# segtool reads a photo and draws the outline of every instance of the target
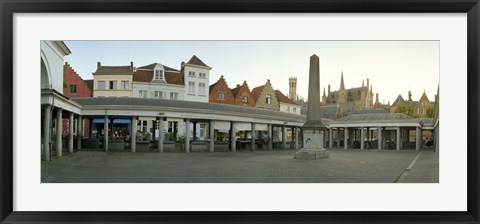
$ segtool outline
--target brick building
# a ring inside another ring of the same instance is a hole
[[[221,76],[217,82],[209,86],[209,102],[212,103],[230,104],[234,104],[234,97],[223,76]]]
[[[270,80],[268,79],[266,84],[255,88],[251,91],[251,96],[255,102],[255,107],[257,108],[274,110],[279,111],[280,109],[279,103],[273,88],[272,87]]]
[[[255,103],[252,97],[251,98],[251,93],[247,83],[245,80],[242,85],[238,84],[237,85],[235,88],[231,89],[234,99],[234,104],[237,105],[249,107],[255,107]]]

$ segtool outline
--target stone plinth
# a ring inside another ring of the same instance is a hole
[[[306,129],[308,130],[304,130],[304,147],[297,152],[295,154],[295,158],[298,159],[310,159],[315,160],[313,159],[327,158],[329,157],[329,153],[323,146],[323,141],[324,143],[323,137],[324,135],[323,130],[312,130]]]

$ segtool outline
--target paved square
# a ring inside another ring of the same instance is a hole
[[[397,182],[402,174],[419,152],[411,150],[398,151],[390,150],[353,150],[331,149],[329,158],[318,160],[300,160],[294,159],[295,150],[278,151],[236,152],[195,153],[119,152],[80,151],[47,162],[42,160],[42,183],[49,183],[390,183]],[[428,180],[401,178],[410,182],[438,182],[438,163],[424,164],[422,168],[429,172]],[[435,155],[430,151],[423,151],[423,156],[430,156]]]

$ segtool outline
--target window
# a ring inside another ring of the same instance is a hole
[[[426,102],[424,100],[422,103],[422,106],[426,106]]]
[[[202,78],[206,78],[206,73],[199,73],[199,77]]]
[[[115,90],[117,87],[117,81],[109,81],[109,89],[111,90]]]
[[[145,90],[140,90],[139,93],[139,97],[143,98],[147,98],[147,91]]]
[[[418,108],[418,114],[421,114],[419,115],[423,114],[423,109],[422,108]]]
[[[293,109],[293,113],[294,111],[296,114],[296,109],[298,108],[294,107]]]
[[[157,80],[161,80],[165,79],[163,77],[163,70],[155,70],[155,79]]]
[[[359,97],[361,95],[361,91],[359,89],[358,94]]]
[[[163,91],[155,91],[154,93],[154,97],[158,99],[163,99]]]
[[[69,87],[70,91],[70,94],[74,94],[77,93],[77,88],[76,87],[78,86],[74,85],[70,85]]]
[[[173,100],[177,100],[178,98],[178,93],[174,92],[171,92],[170,95],[170,99]]]
[[[248,104],[248,96],[244,96],[243,95],[242,100],[241,102],[246,104],[247,102]]]
[[[266,95],[266,99],[265,103],[269,105],[271,104],[271,95],[269,94]]]
[[[138,120],[137,125],[137,130],[139,130],[141,132],[147,132],[147,127],[148,129],[147,122],[146,120]]]
[[[199,83],[199,95],[205,95],[206,94],[205,91],[205,83]]]
[[[191,71],[189,71],[189,76],[191,77],[195,77],[195,72]]]
[[[195,93],[195,82],[189,81],[188,88],[188,93],[193,94]]]
[[[97,84],[97,89],[101,90],[105,90],[105,81],[98,81]]]
[[[225,99],[225,95],[223,91],[220,91],[218,96],[218,100],[224,101]]]
[[[290,106],[287,106],[287,112],[290,112]]]
[[[129,81],[121,81],[121,88],[124,90],[128,90],[129,88]]]

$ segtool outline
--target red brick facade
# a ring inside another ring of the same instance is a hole
[[[233,95],[226,82],[223,76],[221,76],[219,80],[215,83],[211,85],[210,84],[210,89],[209,102],[211,103],[232,104],[234,103],[234,99]]]
[[[64,68],[64,73],[63,77],[64,81],[64,86],[63,93],[66,97],[73,98],[88,97],[92,97],[92,91],[87,85],[84,81],[66,61]],[[68,119],[63,118],[62,132],[63,136],[68,136]],[[90,128],[90,123],[87,118],[84,122],[84,131],[83,136],[88,137]]]
[[[250,90],[245,80],[244,83],[241,85],[237,85],[237,87],[231,90],[234,96],[234,104],[237,105],[249,107],[255,107],[255,102],[253,98],[251,97]]]

